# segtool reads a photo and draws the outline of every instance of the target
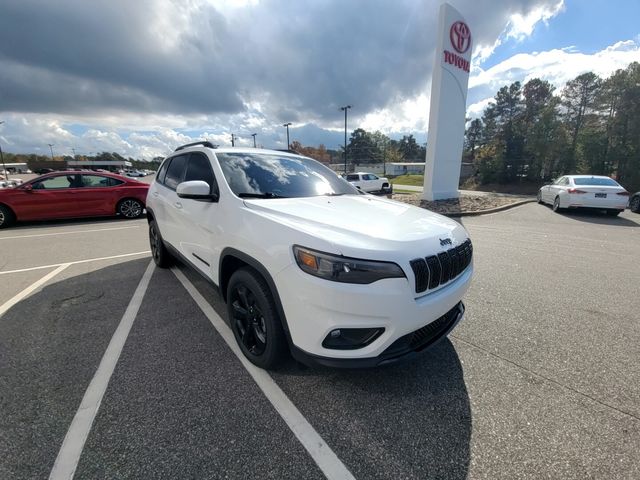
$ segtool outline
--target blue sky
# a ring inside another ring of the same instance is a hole
[[[438,0],[337,0],[291,2],[284,0],[192,0],[186,3],[167,0],[94,0],[60,0],[36,4],[19,0],[4,0],[0,4],[0,122],[0,144],[6,152],[48,152],[47,143],[53,143],[55,153],[113,151],[140,159],[167,154],[180,144],[202,138],[229,145],[231,132],[240,135],[239,145],[252,145],[251,133],[257,133],[258,144],[282,149],[287,141],[282,123],[292,122],[291,138],[307,145],[323,144],[336,149],[343,141],[341,105],[350,104],[349,130],[360,127],[384,132],[395,139],[412,133],[420,142],[426,141]],[[640,58],[640,1],[563,0],[449,0],[466,17],[476,41],[470,78],[467,115],[477,118],[501,86],[539,76],[551,82],[559,92],[565,82],[590,69],[604,77]]]
[[[532,35],[519,42],[511,40],[498,47],[486,63],[486,67],[492,66],[503,61],[517,53],[549,50],[574,46],[583,53],[594,53],[619,41],[637,38],[640,33],[640,1],[636,0],[619,1],[593,0],[565,0],[563,10],[546,24],[541,22],[536,27]]]

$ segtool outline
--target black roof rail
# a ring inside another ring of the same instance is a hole
[[[196,141],[198,142],[189,143],[178,147],[174,150],[177,151],[182,150],[188,147],[200,145],[206,147],[214,149],[216,149],[219,145],[212,144],[211,142],[207,141]]]

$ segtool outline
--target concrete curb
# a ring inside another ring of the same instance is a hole
[[[534,198],[516,202],[498,207],[490,209],[478,211],[472,211],[449,213],[442,213],[440,214],[449,217],[475,216],[499,212],[513,208],[522,205],[538,201]]]

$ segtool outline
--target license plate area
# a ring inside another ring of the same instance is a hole
[[[595,198],[606,198],[607,196],[607,194],[605,193],[595,193]]]

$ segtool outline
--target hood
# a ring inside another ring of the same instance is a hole
[[[245,205],[251,210],[264,216],[277,217],[277,221],[331,243],[337,252],[347,256],[360,254],[367,251],[397,251],[401,249],[409,252],[413,250],[423,252],[429,243],[441,251],[440,239],[448,238],[452,240],[453,245],[464,242],[468,236],[460,224],[446,217],[415,206],[369,195],[345,195],[343,196],[324,196],[290,199],[271,199],[245,200]]]

